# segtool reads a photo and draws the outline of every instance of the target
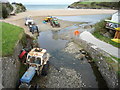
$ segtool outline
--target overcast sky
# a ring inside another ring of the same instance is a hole
[[[74,2],[78,1],[80,0],[7,0],[10,2],[16,2],[26,4],[70,4]]]

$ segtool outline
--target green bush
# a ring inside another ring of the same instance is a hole
[[[22,4],[20,3],[16,3],[16,6],[17,8],[15,12],[17,13],[24,12],[26,11],[26,7]]]
[[[12,12],[13,8],[10,3],[0,3],[1,13],[2,13],[0,17],[3,18],[7,18],[11,12]]]
[[[2,16],[3,18],[7,18],[9,15],[9,14],[5,6],[3,4],[2,6]]]

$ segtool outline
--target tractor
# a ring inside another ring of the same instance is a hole
[[[57,18],[54,18],[50,20],[50,23],[52,27],[60,27],[60,23],[59,23]]]
[[[33,48],[27,55],[26,62],[24,64],[28,66],[28,69],[24,74],[20,80],[21,84],[20,84],[19,88],[30,88],[31,87],[30,83],[33,77],[36,75],[40,76],[41,75],[46,76],[48,71],[49,63],[49,55],[46,51],[45,49],[39,48]]]
[[[33,35],[35,32],[39,33],[38,26],[36,25],[29,25],[29,29],[31,33],[32,32]]]
[[[37,75],[40,75],[40,73],[43,75],[47,75],[47,70],[44,70],[48,67],[49,61],[49,55],[46,51],[45,49],[39,48],[33,48],[27,55],[26,64],[30,66],[28,67],[35,67],[35,69],[37,73]]]
[[[26,22],[25,20],[25,26],[27,26],[35,24],[33,20],[31,19],[33,18],[27,17],[25,18]]]
[[[51,19],[52,21],[52,16],[49,16],[45,18],[44,21],[46,22],[50,22]]]

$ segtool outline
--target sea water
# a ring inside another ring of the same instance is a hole
[[[28,10],[41,10],[54,9],[67,9],[68,5],[29,5],[25,4],[25,6],[27,9]]]

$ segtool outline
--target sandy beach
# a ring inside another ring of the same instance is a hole
[[[87,15],[102,14],[111,14],[116,12],[118,10],[114,10],[108,9],[109,10],[103,9],[56,9],[52,10],[29,10],[25,12],[17,14],[16,16],[12,16],[6,19],[6,21],[11,21],[16,20],[27,17],[29,15],[33,16],[31,17],[40,16],[49,16],[47,15],[52,16],[72,16]]]

